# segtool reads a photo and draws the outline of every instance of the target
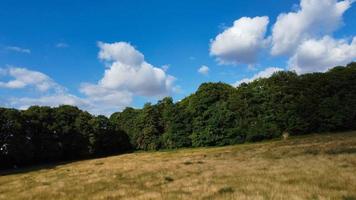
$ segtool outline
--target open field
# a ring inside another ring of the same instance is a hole
[[[343,199],[347,200],[356,199],[356,132],[347,132],[349,133],[314,135],[291,138],[285,141],[277,141],[213,148],[184,149],[175,151],[159,152],[141,152],[105,158],[74,162],[67,164],[40,167],[15,171],[2,172],[0,179],[0,199],[108,199]]]

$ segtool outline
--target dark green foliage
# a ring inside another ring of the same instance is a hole
[[[103,116],[94,117],[88,113],[84,112],[73,106],[60,106],[56,108],[33,106],[24,111],[20,111],[13,109],[0,108],[0,168],[4,168],[18,166],[54,161],[72,160],[92,156],[100,156],[123,152],[127,151],[131,148],[128,136],[107,118]]]
[[[139,121],[137,120],[141,110],[137,110],[129,107],[125,109],[120,113],[118,112],[111,115],[110,120],[113,123],[117,125],[120,129],[125,131],[125,133],[129,136],[131,144],[136,147],[137,145],[137,138],[139,135],[141,130],[139,128],[137,122]]]
[[[59,145],[62,159],[73,159],[87,155],[88,149],[88,142],[84,135],[80,134],[80,130],[76,129],[75,122],[81,112],[78,108],[71,106],[64,105],[57,108],[55,108],[54,115],[55,120],[51,127],[51,131],[55,136]]]
[[[34,149],[33,148],[34,154],[34,162],[47,161],[51,161],[55,160],[60,159],[61,155],[61,149],[58,141],[58,137],[53,130],[54,118],[54,110],[49,107],[33,106],[23,112],[23,116],[26,120],[24,124],[26,128],[24,130],[31,139]]]
[[[121,113],[116,113],[111,117],[130,137],[135,148],[140,149],[176,148],[194,146],[209,146],[226,145],[247,142],[253,142],[280,137],[285,132],[296,135],[304,134],[312,132],[318,132],[348,130],[356,128],[356,70],[355,62],[345,67],[337,67],[325,73],[312,73],[298,76],[295,72],[278,72],[269,78],[256,80],[248,84],[242,84],[236,88],[223,83],[203,83],[196,92],[174,105],[171,98],[165,98],[154,105],[148,104],[142,109],[127,108]]]
[[[12,109],[2,109],[1,107],[0,112],[0,167],[6,167],[11,166],[11,164],[21,165],[26,163],[33,159],[34,153],[32,144],[31,139],[25,132],[23,127],[24,123],[23,117],[21,115],[20,111]]]
[[[164,132],[160,139],[161,139],[161,143],[163,148],[174,148],[187,147],[191,146],[190,133],[191,133],[190,118],[190,114],[181,108],[183,107],[178,104],[173,104],[173,100],[170,98],[166,98],[161,101],[158,104],[162,113],[162,119],[164,128]]]
[[[62,106],[55,108],[34,106],[24,111],[19,111],[12,109],[0,109],[0,167],[5,167],[51,161],[75,159],[91,156],[100,156],[123,152],[131,149],[154,150],[165,148],[171,149],[184,147],[217,146],[259,141],[281,137],[284,132],[295,135],[299,135],[314,132],[322,132],[352,130],[356,130],[356,63],[352,63],[345,67],[336,67],[325,73],[315,73],[299,75],[293,72],[278,72],[269,78],[258,79],[248,84],[244,83],[235,88],[227,84],[221,83],[205,83],[200,86],[197,92],[176,103],[168,96],[154,105],[148,103],[142,109],[126,108],[121,112],[113,113],[109,120],[104,116],[93,116],[72,106]]]
[[[160,148],[161,146],[159,138],[161,133],[162,133],[164,128],[161,122],[161,118],[160,113],[157,106],[152,106],[151,104],[147,103],[138,117],[138,126],[141,131],[141,132],[138,136],[136,141],[137,145],[137,148],[145,150],[156,150]]]
[[[94,118],[90,120],[89,124],[91,125],[92,130],[92,134],[89,139],[92,150],[95,155],[108,155],[116,153],[124,152],[130,149],[129,137],[124,133],[120,130],[108,119],[104,116],[99,116]]]
[[[280,137],[282,133],[280,128],[275,124],[272,122],[265,122],[257,119],[256,123],[252,125],[251,126],[250,128],[246,130],[247,132],[246,141],[249,142],[254,142],[261,141],[266,139],[270,139],[278,137]]]

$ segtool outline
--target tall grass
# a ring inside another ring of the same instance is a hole
[[[8,200],[13,199],[152,199],[346,199],[356,199],[356,131],[347,133],[316,135],[292,138],[278,141],[213,148],[188,149],[164,152],[135,153],[105,158],[82,161],[54,166],[45,166],[23,170],[11,171],[7,174],[0,176],[0,199]]]

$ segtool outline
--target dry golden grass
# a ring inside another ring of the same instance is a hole
[[[356,131],[338,134],[314,135],[302,137],[290,138],[286,140],[213,148],[184,149],[175,151],[159,152],[142,152],[91,160],[81,161],[55,166],[46,166],[18,171],[13,171],[9,174],[0,176],[0,199],[8,200],[13,199],[113,199],[343,199],[347,200],[356,199]]]

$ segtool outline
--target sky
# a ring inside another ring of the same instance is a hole
[[[221,0],[217,1],[195,0],[131,0],[73,1],[67,0],[39,1],[1,0],[0,8],[0,107],[7,107],[25,109],[32,105],[56,106],[66,104],[77,106],[96,115],[100,114],[109,115],[128,106],[138,108],[142,107],[147,101],[153,103],[166,96],[172,96],[174,100],[178,101],[195,92],[199,85],[205,82],[223,82],[236,86],[243,82],[250,82],[258,78],[271,76],[275,71],[292,70],[299,74],[314,72],[324,72],[336,65],[344,65],[356,60],[356,4],[354,0],[248,0]]]

